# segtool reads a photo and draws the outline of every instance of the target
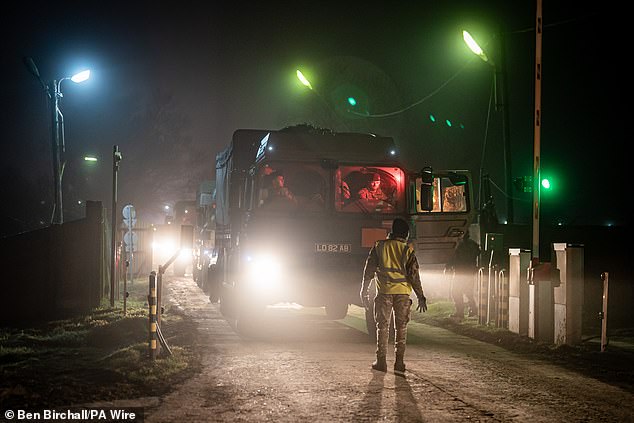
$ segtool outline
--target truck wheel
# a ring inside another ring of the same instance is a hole
[[[215,266],[210,267],[204,267],[202,271],[201,270],[203,282],[203,292],[208,295],[211,303],[217,303],[221,298],[219,276],[217,270]]]
[[[343,319],[347,314],[348,308],[348,304],[337,303],[333,302],[333,303],[326,304],[325,308],[326,314],[329,319],[336,320]]]
[[[262,326],[262,315],[266,306],[256,302],[247,302],[238,306],[238,314],[236,318],[236,330],[241,335],[249,337],[257,337],[258,334]]]
[[[220,312],[224,317],[235,318],[237,314],[235,294],[232,289],[229,289],[223,286],[219,288],[220,294],[219,293],[220,308]],[[222,284],[219,281],[218,284]]]

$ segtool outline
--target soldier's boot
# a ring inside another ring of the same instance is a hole
[[[377,356],[377,358],[372,364],[372,369],[375,370],[383,372],[387,372],[387,366],[386,357],[384,356]]]
[[[404,376],[405,376],[405,372],[406,368],[404,361],[404,354],[398,354],[397,352],[396,356],[396,360],[394,366],[394,371],[395,375]]]

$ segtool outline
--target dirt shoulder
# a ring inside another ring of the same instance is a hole
[[[443,328],[458,334],[499,346],[513,352],[556,364],[576,372],[625,389],[634,393],[634,349],[631,349],[631,330],[620,330],[612,338],[615,344],[619,344],[618,340],[626,340],[622,347],[608,344],[606,351],[600,352],[600,343],[593,339],[574,346],[558,346],[533,340],[526,336],[521,336],[505,329],[491,328],[477,324],[477,318],[467,318],[460,320],[446,316],[441,313],[433,313],[427,314],[413,313],[412,317],[415,321]]]

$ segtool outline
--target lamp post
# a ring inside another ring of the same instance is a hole
[[[504,55],[503,57],[505,47],[504,43],[504,39],[501,32],[499,37],[500,41],[499,45],[500,55],[500,60],[498,64],[489,58],[484,51],[467,31],[463,30],[463,39],[471,51],[492,67],[494,72],[494,81],[496,104],[496,110],[502,112],[502,125],[504,152],[504,158],[505,190],[507,209],[507,219],[508,223],[513,223],[514,219],[514,214],[513,203],[511,195],[512,179],[512,168],[510,142],[510,132],[508,106],[508,99],[506,81],[506,73]]]
[[[64,126],[63,115],[59,107],[60,101],[63,96],[61,89],[61,85],[63,81],[68,80],[78,83],[85,81],[90,77],[90,71],[86,70],[74,75],[71,77],[64,77],[59,80],[52,80],[46,85],[47,93],[49,97],[52,116],[52,147],[53,163],[54,185],[54,205],[52,223],[57,224],[63,224],[62,182],[65,164],[63,154],[65,151]]]
[[[90,70],[84,70],[72,76],[64,77],[58,80],[52,80],[47,83],[43,82],[38,69],[32,58],[26,57],[24,63],[32,74],[37,78],[49,97],[51,113],[52,147],[54,186],[54,202],[51,223],[56,224],[63,224],[62,181],[65,164],[63,154],[65,151],[63,115],[59,107],[60,101],[63,96],[61,89],[62,82],[66,80],[70,80],[76,83],[80,83],[86,81],[90,76]]]
[[[115,295],[115,287],[117,283],[115,261],[117,241],[117,220],[116,215],[118,196],[118,177],[119,163],[122,159],[122,155],[119,150],[118,145],[114,145],[113,150],[113,167],[112,174],[113,178],[112,183],[112,199],[111,222],[111,239],[110,284],[110,303],[111,307],[114,307]],[[125,313],[125,299],[124,301],[124,315]],[[124,293],[124,299],[125,297],[125,291]]]

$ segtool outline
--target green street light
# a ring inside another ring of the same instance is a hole
[[[473,38],[466,30],[463,30],[463,39],[472,52],[481,58],[484,62],[490,62],[486,54],[483,50]]]
[[[296,75],[302,84],[312,90],[313,90],[313,88],[310,82],[303,74],[300,70],[296,70]]]
[[[89,162],[97,162],[98,160],[98,158],[94,156],[90,156],[90,155],[88,156],[84,156],[84,161]]]

